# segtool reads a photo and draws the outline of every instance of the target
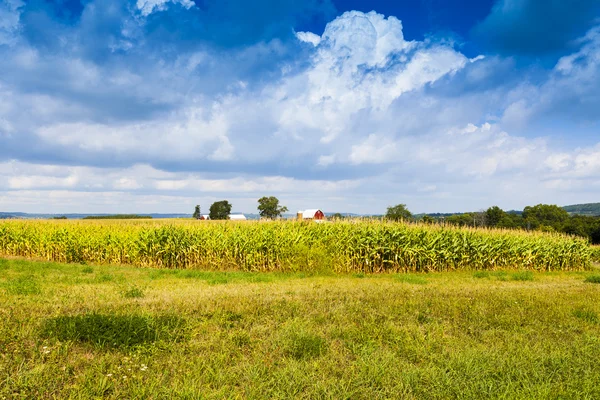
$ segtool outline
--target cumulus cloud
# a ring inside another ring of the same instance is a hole
[[[323,32],[297,32],[290,42],[272,37],[234,49],[205,44],[170,48],[152,34],[162,18],[177,15],[197,16],[202,10],[187,1],[138,1],[131,10],[116,9],[117,28],[104,43],[107,57],[93,57],[78,47],[86,32],[65,28],[64,45],[57,55],[29,41],[15,45],[10,51],[2,50],[0,90],[0,182],[0,208],[24,207],[32,212],[46,192],[55,211],[108,212],[119,208],[118,204],[139,205],[139,210],[121,208],[119,212],[189,211],[193,205],[229,197],[238,211],[254,211],[259,196],[275,194],[291,209],[313,206],[332,211],[381,212],[387,205],[403,202],[415,211],[461,211],[497,204],[514,209],[535,202],[568,202],[578,196],[580,203],[597,194],[600,155],[596,145],[564,149],[529,129],[541,115],[576,95],[592,109],[598,84],[598,39],[594,29],[580,41],[578,50],[565,57],[539,82],[530,81],[511,61],[498,57],[467,57],[446,40],[406,41],[400,19],[375,13],[346,12],[328,23]],[[84,9],[80,19],[99,19],[99,10]]]

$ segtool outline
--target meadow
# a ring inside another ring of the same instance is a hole
[[[556,234],[372,222],[321,224],[292,222],[260,223],[134,220],[130,221],[54,221],[0,221],[0,399],[89,399],[203,399],[242,398],[369,399],[462,398],[485,399],[600,398],[600,367],[597,356],[600,346],[600,278],[598,250],[582,239]]]
[[[37,262],[0,258],[0,399],[170,399],[275,398],[336,399],[420,398],[437,399],[595,399],[600,398],[600,283],[599,272],[463,271],[422,274],[337,274],[225,272]]]
[[[0,222],[0,255],[25,257],[50,261],[84,263],[130,265],[174,269],[190,269],[265,272],[299,272],[330,271],[339,273],[424,272],[438,271],[516,269],[537,271],[584,270],[590,266],[592,250],[585,239],[553,233],[547,233],[381,222],[341,222],[325,224],[290,222],[213,222],[189,220],[150,221],[8,221]]]

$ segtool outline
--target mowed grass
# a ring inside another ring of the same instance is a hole
[[[214,399],[231,398],[268,399],[274,398],[389,399],[513,398],[526,399],[547,398],[600,399],[600,285],[594,283],[597,272],[524,273],[520,271],[454,272],[428,274],[346,275],[180,271],[122,267],[48,263],[0,259],[0,398]]]

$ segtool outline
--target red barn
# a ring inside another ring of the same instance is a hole
[[[317,209],[310,209],[301,212],[303,221],[304,220],[325,220],[325,215],[321,210]]]

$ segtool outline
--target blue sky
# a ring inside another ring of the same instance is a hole
[[[511,210],[538,203],[568,204],[600,201],[600,0],[420,0],[416,1],[268,0],[0,0],[0,210],[53,213],[82,212],[191,212],[197,203],[206,211],[214,200],[228,199],[238,212],[255,212],[258,197],[275,194],[289,209],[320,208],[330,212],[383,213],[387,206],[404,202],[414,212],[447,212],[485,209],[493,204]]]

